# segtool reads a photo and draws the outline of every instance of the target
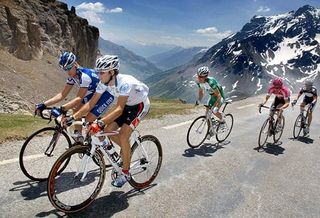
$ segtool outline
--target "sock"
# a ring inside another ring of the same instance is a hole
[[[129,170],[126,170],[122,169],[122,173],[126,174],[127,176],[129,174]]]

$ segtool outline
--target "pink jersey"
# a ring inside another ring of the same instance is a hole
[[[268,95],[274,94],[277,98],[284,99],[288,99],[290,96],[290,92],[288,88],[283,86],[284,87],[278,88],[273,87],[275,86],[271,86],[268,90]]]

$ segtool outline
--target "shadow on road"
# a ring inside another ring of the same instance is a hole
[[[55,215],[58,217],[86,217],[84,218],[91,217],[110,217],[117,213],[122,211],[129,207],[128,199],[137,196],[145,194],[145,191],[157,185],[158,184],[153,184],[148,187],[140,190],[132,189],[126,193],[122,191],[113,191],[108,195],[101,197],[97,199],[87,208],[83,210],[76,213],[71,214],[67,214],[57,211],[59,210],[54,209],[50,211],[45,212],[41,212],[36,215],[36,217],[45,217]]]
[[[218,143],[213,143],[215,144],[209,143],[205,143],[198,148],[192,149],[194,148],[190,148],[186,149],[182,155],[185,157],[191,157],[200,156],[209,157],[218,150],[224,148],[224,145],[226,145],[230,143],[230,141],[224,141],[226,142]]]
[[[25,180],[27,181],[18,181],[13,183],[14,187],[8,190],[11,191],[20,191],[22,196],[24,197],[24,200],[33,200],[40,197],[46,196],[47,186],[47,182],[38,182],[30,180]]]
[[[299,136],[297,139],[291,138],[288,139],[292,140],[296,140],[302,142],[306,144],[313,144],[314,140],[308,137],[303,136]]]
[[[265,143],[267,144],[263,147],[262,148],[258,146],[259,147],[257,147],[253,149],[257,151],[258,152],[263,152],[277,156],[284,153],[285,148],[281,147],[282,142],[278,142],[276,143]]]

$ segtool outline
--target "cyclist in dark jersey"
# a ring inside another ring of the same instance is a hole
[[[312,113],[315,108],[317,100],[317,89],[313,86],[313,82],[310,80],[306,80],[304,84],[304,87],[301,88],[296,99],[294,101],[293,99],[292,105],[295,105],[300,97],[300,96],[304,94],[304,98],[300,106],[301,112],[308,104],[308,126],[304,129],[304,133],[305,135],[309,133],[309,131],[312,119]]]

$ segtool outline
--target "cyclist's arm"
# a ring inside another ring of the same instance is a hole
[[[76,112],[76,113],[72,115],[76,121],[76,119],[79,119],[88,113],[96,104],[100,98],[102,94],[100,93],[95,92],[93,96],[89,101],[90,102],[88,102],[80,108],[80,110]]]
[[[43,103],[47,106],[53,105],[58,102],[62,101],[70,92],[73,86],[74,85],[66,84],[63,90],[55,96],[48,100]]]
[[[198,100],[201,101],[203,98],[204,94],[204,90],[201,88],[199,88]]]
[[[270,97],[270,95],[268,93],[265,97],[265,99],[263,103],[262,102],[263,105],[267,102]]]
[[[62,106],[63,110],[67,111],[68,110],[76,107],[81,104],[82,99],[84,98],[88,90],[88,88],[82,87],[84,88],[80,88],[77,94],[77,97]]]
[[[129,96],[119,96],[117,102],[117,103],[113,111],[112,111],[107,115],[101,119],[106,125],[111,123],[116,119],[122,114],[127,101]]]

